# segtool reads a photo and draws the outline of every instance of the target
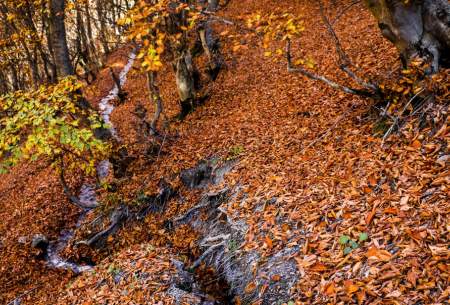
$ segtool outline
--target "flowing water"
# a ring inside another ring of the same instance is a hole
[[[79,198],[80,203],[86,207],[81,214],[77,222],[75,229],[69,230],[66,229],[62,231],[59,237],[56,241],[50,243],[47,250],[47,263],[50,267],[60,269],[71,270],[75,273],[80,273],[85,271],[92,270],[92,266],[86,265],[79,265],[73,262],[68,261],[61,257],[60,254],[66,247],[69,241],[73,238],[76,229],[80,227],[84,219],[90,211],[98,205],[96,197],[95,186],[85,182],[80,189]],[[105,123],[107,123],[112,134],[115,139],[119,140],[117,133],[112,124],[110,118],[110,116],[114,108],[112,101],[118,97],[119,89],[115,84],[106,97],[101,100],[99,104],[100,112]],[[137,54],[133,51],[130,55],[127,63],[119,74],[120,85],[122,88],[127,79],[127,75],[132,67]],[[97,170],[99,178],[102,179],[108,175],[111,165],[108,160],[102,160],[97,166]]]

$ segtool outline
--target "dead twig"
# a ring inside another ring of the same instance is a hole
[[[357,83],[366,89],[375,93],[380,91],[377,85],[365,81],[359,77],[352,71],[350,70],[349,66],[355,67],[345,52],[335,31],[333,27],[325,13],[325,9],[323,4],[321,0],[318,1],[319,4],[320,12],[322,19],[326,26],[328,31],[332,38],[335,44],[336,51],[339,57],[339,68],[343,71]]]
[[[393,123],[388,130],[384,135],[382,141],[381,147],[383,147],[387,139],[396,127],[401,127],[399,126],[399,122],[401,119],[403,114],[411,103],[426,89],[423,89],[421,90],[411,98],[403,108],[399,115],[393,117]],[[385,110],[385,115],[389,115],[387,113],[387,107]]]
[[[27,295],[31,293],[38,288],[40,287],[38,286],[37,286],[33,288],[27,291],[26,291],[17,297],[13,300],[6,304],[7,305],[20,305],[21,301],[22,298]]]
[[[328,128],[326,132],[322,134],[319,138],[317,138],[314,140],[299,153],[301,154],[310,148],[323,139],[342,121],[351,110],[353,110],[351,107],[350,109],[340,116],[338,118],[333,124],[330,128]]]
[[[359,0],[357,0],[353,2],[346,7],[339,11],[334,19],[331,23],[333,25],[351,8],[355,5],[360,3],[361,1]]]
[[[351,88],[333,81],[321,75],[316,74],[300,67],[295,67],[292,65],[291,50],[291,40],[287,39],[286,49],[287,67],[288,72],[293,73],[299,73],[311,79],[320,81],[335,89],[340,90],[346,93],[351,94],[367,97],[372,97],[373,93],[369,91]]]

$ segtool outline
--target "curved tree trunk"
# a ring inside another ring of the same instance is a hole
[[[175,69],[176,67],[176,82],[181,104],[181,112],[182,116],[187,115],[191,111],[194,106],[194,101],[196,96],[194,75],[194,71],[193,66],[192,57],[189,50],[183,52],[181,56],[176,60]]]
[[[426,59],[431,63],[431,73],[437,72],[440,66],[449,66],[450,62],[450,2],[446,0],[365,0],[370,10],[377,20],[383,36],[390,40],[398,49],[405,65],[413,58],[418,57]]]

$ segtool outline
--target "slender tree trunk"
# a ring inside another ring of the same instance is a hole
[[[9,87],[8,80],[6,76],[3,71],[0,71],[0,94],[4,94],[9,91]]]
[[[100,34],[100,40],[102,44],[104,53],[106,55],[110,53],[106,34],[107,32],[106,21],[106,17],[104,13],[104,9],[101,7],[103,4],[101,0],[97,0],[96,2],[96,6],[98,18],[100,26],[100,31],[99,36]]]
[[[74,74],[74,70],[71,62],[67,42],[65,23],[64,24],[65,14],[64,10],[65,8],[65,0],[51,0],[50,5],[50,19],[52,42],[54,50],[56,66],[59,77],[63,77]]]
[[[98,69],[102,64],[95,47],[95,41],[93,37],[92,22],[93,22],[91,16],[89,4],[88,0],[85,4],[87,33],[89,44],[90,51],[93,57],[95,57],[91,60],[95,61],[96,73],[98,72]]]
[[[413,58],[418,57],[428,60],[431,65],[430,72],[437,72],[440,66],[449,66],[450,62],[450,2],[446,0],[365,0],[370,10],[377,20],[382,34],[394,44],[399,51],[403,62],[406,64]]]
[[[56,82],[57,78],[57,71],[55,62],[55,56],[54,51],[50,26],[50,21],[46,12],[46,8],[44,3],[41,13],[43,32],[44,30],[47,41],[47,45],[50,56],[49,65],[50,63],[51,73],[51,82]]]
[[[201,43],[204,51],[207,57],[208,57],[209,65],[208,73],[212,81],[214,81],[218,75],[222,66],[222,59],[219,48],[218,42],[214,39],[214,35],[213,31],[209,25],[207,21],[201,24],[198,31]]]
[[[208,0],[208,10],[212,11],[216,11],[218,9],[219,5],[219,0]]]
[[[20,90],[21,88],[17,71],[13,63],[10,67],[11,73],[11,77],[12,87],[14,91]]]
[[[163,111],[163,104],[158,85],[157,86],[156,79],[157,73],[153,71],[151,71],[147,73],[147,84],[151,99],[153,102],[155,106],[155,110],[154,115],[150,124],[150,132],[152,135],[156,134],[157,126],[158,121]]]

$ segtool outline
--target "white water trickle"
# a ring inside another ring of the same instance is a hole
[[[118,96],[119,90],[118,86],[114,85],[113,89],[109,93],[109,94],[100,101],[99,106],[104,122],[109,125],[110,130],[113,136],[118,139],[117,133],[111,122],[110,117],[111,114],[114,109],[114,105],[110,103]],[[121,88],[125,83],[127,79],[127,75],[133,64],[136,57],[136,53],[132,52],[127,63],[119,75],[119,80]]]
[[[57,241],[50,243],[47,250],[47,263],[50,267],[58,269],[71,270],[75,273],[79,273],[91,270],[94,267],[87,265],[80,265],[66,260],[61,257],[60,254],[66,247],[69,242],[73,237],[76,229],[80,227],[84,219],[89,212],[98,205],[96,197],[95,187],[92,184],[84,183],[80,189],[80,193],[78,198],[81,204],[87,208],[81,213],[74,230],[63,230],[60,235]],[[99,104],[100,112],[105,123],[108,124],[112,135],[117,140],[119,140],[117,133],[112,124],[110,118],[111,113],[114,109],[114,106],[111,102],[118,96],[119,88],[115,84],[106,97],[101,100]],[[120,86],[124,85],[127,79],[127,75],[134,63],[136,56],[135,50],[130,55],[127,63],[124,67],[119,76]],[[107,177],[111,166],[109,160],[102,160],[97,166],[98,175],[100,179]]]
[[[63,230],[60,235],[57,241],[49,244],[47,251],[47,262],[50,267],[58,269],[71,270],[76,274],[91,270],[94,268],[89,265],[80,265],[73,262],[70,262],[64,259],[60,256],[60,252],[64,250],[68,243],[74,236],[74,230]],[[84,219],[88,213],[88,210],[85,210],[80,216],[77,222],[75,229],[80,227]]]

